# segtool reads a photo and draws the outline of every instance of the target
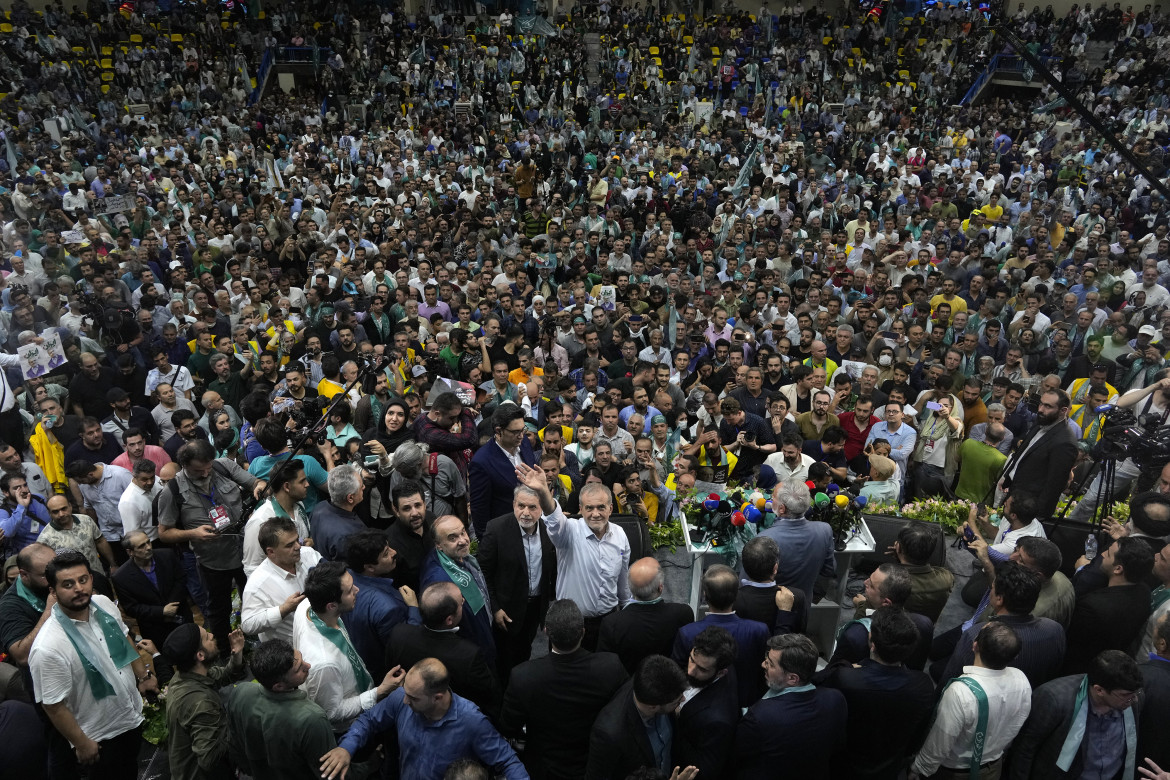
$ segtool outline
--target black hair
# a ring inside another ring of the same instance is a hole
[[[291,644],[282,639],[272,639],[260,643],[254,650],[249,661],[249,666],[254,677],[266,690],[272,690],[275,685],[281,682],[294,665],[295,661],[295,652]]]
[[[649,655],[641,661],[635,672],[633,680],[633,692],[638,702],[651,706],[666,705],[678,700],[686,689],[687,683],[685,675],[677,663],[663,655]]]
[[[383,531],[375,529],[367,529],[348,535],[345,539],[345,563],[351,570],[360,574],[366,565],[372,565],[377,563],[383,552],[389,545],[389,540]]]
[[[1090,661],[1087,676],[1089,685],[1098,685],[1107,691],[1138,691],[1143,685],[1142,672],[1131,656],[1121,650],[1105,650]]]
[[[737,642],[727,629],[717,626],[710,626],[702,631],[695,637],[692,648],[695,653],[714,659],[717,672],[732,666],[737,657],[738,651]]]
[[[921,637],[918,628],[905,610],[898,607],[880,607],[871,615],[870,632],[870,639],[878,656],[886,663],[896,664],[904,662],[914,651]]]
[[[578,646],[582,638],[584,630],[584,618],[578,606],[570,599],[560,599],[552,603],[549,607],[544,620],[546,632],[553,647],[557,650],[563,652],[571,651]]]
[[[752,538],[743,546],[742,557],[743,569],[748,578],[756,582],[765,582],[772,578],[774,569],[779,560],[780,551],[777,542],[768,536],[759,535]]]
[[[1026,615],[1031,613],[1037,603],[1042,585],[1041,575],[1017,562],[1008,560],[998,567],[992,587],[995,594],[1003,600],[1003,604],[1009,613],[1017,615]]]
[[[342,595],[341,580],[346,571],[345,564],[339,561],[322,561],[309,571],[305,579],[304,593],[312,609],[319,614],[325,611],[329,603],[339,602]]]
[[[92,573],[91,567],[85,555],[79,551],[66,549],[56,555],[47,565],[45,571],[45,576],[50,588],[56,588],[57,574],[61,570],[82,566],[86,569],[87,573]]]

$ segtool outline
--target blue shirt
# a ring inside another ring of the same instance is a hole
[[[509,780],[528,780],[529,775],[511,747],[498,733],[474,704],[454,693],[450,694],[451,704],[446,714],[437,721],[432,722],[414,712],[405,702],[403,689],[399,688],[355,721],[339,745],[353,755],[378,734],[394,729],[397,733],[399,748],[400,780],[442,780],[447,767],[460,758],[475,758],[495,774],[501,774]]]
[[[828,524],[820,522],[810,522],[805,518],[795,519],[782,518],[769,528],[760,531],[759,535],[769,537],[776,541],[782,551],[781,557],[775,580],[777,584],[802,589],[806,595],[812,593],[818,575],[836,577],[836,562],[832,529]]]
[[[48,511],[43,500],[34,495],[27,509],[19,504],[11,509],[0,509],[0,528],[3,532],[7,549],[15,553],[36,541],[41,532],[50,522]]]
[[[314,458],[304,455],[298,455],[296,459],[303,464],[309,485],[306,496],[302,503],[307,513],[311,514],[319,501],[319,494],[316,486],[327,484],[328,473]],[[275,456],[269,455],[262,455],[252,460],[247,471],[257,478],[266,480],[278,462],[289,457],[286,453]]]
[[[367,526],[352,512],[340,509],[329,502],[318,502],[311,515],[310,526],[310,534],[314,542],[314,546],[328,561],[342,561],[346,551],[346,540],[349,535],[366,530]]]
[[[651,422],[654,416],[662,413],[653,406],[648,406],[646,413],[644,415],[644,434],[648,436],[651,432]],[[624,408],[619,412],[619,419],[622,427],[626,429],[629,419],[636,413],[636,409],[632,405]]]
[[[887,440],[890,444],[892,449],[889,457],[900,465],[905,473],[907,462],[915,447],[917,436],[915,430],[903,421],[896,432],[890,431],[888,425],[884,420],[875,424],[871,429],[866,440],[866,446],[878,438]]]

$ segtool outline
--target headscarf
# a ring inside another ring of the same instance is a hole
[[[412,440],[414,435],[408,420],[409,416],[409,410],[404,400],[397,397],[393,397],[383,405],[382,413],[377,416],[374,427],[365,432],[363,438],[367,441],[375,438],[385,447],[388,453],[393,451],[404,442]],[[401,408],[406,419],[402,428],[394,433],[387,432],[385,425],[385,414],[393,407]]]

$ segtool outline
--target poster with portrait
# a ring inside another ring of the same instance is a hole
[[[23,379],[31,379],[47,375],[62,365],[66,360],[60,338],[55,332],[49,332],[40,344],[34,343],[27,344],[18,348],[18,352]]]
[[[599,292],[599,303],[604,310],[613,312],[616,308],[617,298],[617,288],[613,285],[601,285]]]

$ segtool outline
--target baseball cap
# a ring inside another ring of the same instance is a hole
[[[1138,331],[1138,335],[1146,335],[1152,337],[1157,335],[1156,329],[1151,325],[1143,325]]]
[[[424,366],[420,365],[415,365],[412,370],[412,375],[415,377],[419,377],[427,375],[427,370]]]

